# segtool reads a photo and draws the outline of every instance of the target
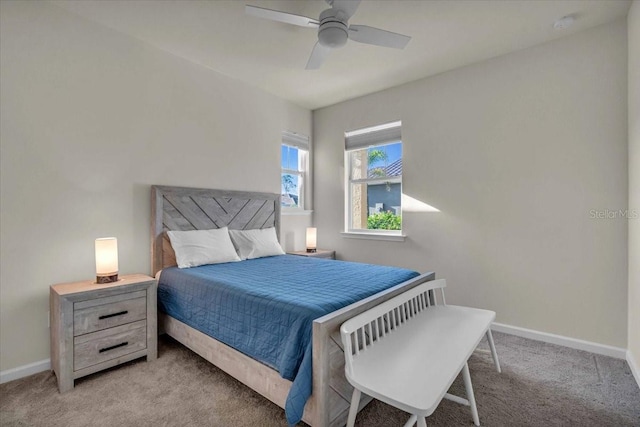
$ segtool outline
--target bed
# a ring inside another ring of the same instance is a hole
[[[152,269],[154,273],[166,269],[161,279],[178,274],[175,257],[165,231],[221,228],[225,226],[237,230],[272,228],[279,230],[280,214],[279,194],[257,193],[161,186],[153,186],[151,227],[152,241]],[[425,273],[410,278],[376,293],[337,309],[324,307],[316,319],[313,315],[308,325],[311,335],[304,338],[311,344],[306,358],[312,381],[311,397],[299,408],[302,420],[313,426],[345,425],[352,389],[344,377],[344,357],[338,327],[348,319],[403,292],[435,277],[434,273]],[[281,407],[286,408],[288,418],[291,411],[291,396],[296,394],[299,381],[286,373],[282,378],[274,361],[259,361],[245,354],[246,350],[241,345],[227,346],[225,338],[215,339],[179,312],[164,308],[168,313],[159,314],[160,328],[173,338]],[[305,269],[304,263],[320,263],[320,270],[340,267],[340,262],[283,255],[270,259],[247,260],[237,264],[246,276],[241,282],[254,282],[250,289],[257,288],[261,281],[256,279],[256,272],[274,270],[273,264],[304,264],[295,268]],[[223,270],[231,270],[231,266],[219,265],[214,273],[218,278]],[[271,278],[261,273],[260,278],[269,283]],[[371,400],[362,399],[361,409]],[[308,278],[315,282],[319,278]],[[313,301],[315,307],[320,301]],[[300,371],[305,365],[301,362]]]

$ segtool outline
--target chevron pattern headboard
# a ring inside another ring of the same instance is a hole
[[[280,198],[278,194],[164,186],[151,186],[151,242],[152,274],[156,274],[162,268],[176,264],[174,254],[166,234],[170,230],[195,230],[220,228],[226,226],[232,229],[257,229],[275,227],[278,237],[280,222]]]

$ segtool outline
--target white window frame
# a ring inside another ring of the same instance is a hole
[[[352,185],[357,184],[365,184],[370,185],[392,183],[399,183],[402,189],[402,176],[352,179],[351,152],[401,142],[401,121],[397,121],[381,125],[361,129],[345,133],[345,178],[345,227],[342,236],[360,238],[390,240],[404,240],[403,230],[381,230],[352,228],[353,213],[352,202]]]
[[[310,145],[308,136],[290,131],[282,131],[282,140],[280,146],[280,152],[282,152],[282,146],[286,146],[298,149],[298,169],[296,170],[281,167],[280,180],[283,174],[293,175],[298,177],[298,207],[292,207],[281,206],[282,214],[293,213],[306,213],[305,207],[306,205],[306,185],[310,176],[309,165],[309,153]],[[282,157],[279,162],[282,164]]]

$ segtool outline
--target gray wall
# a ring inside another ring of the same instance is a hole
[[[640,2],[636,0],[632,5],[628,18],[628,74],[629,90],[628,94],[629,140],[629,210],[640,214]],[[640,217],[635,217],[629,220],[629,279],[628,302],[629,311],[628,322],[628,345],[630,357],[635,365],[636,373],[636,378],[640,383],[640,228]]]
[[[496,310],[497,322],[624,348],[627,342],[627,219],[604,220],[592,218],[592,211],[627,208],[627,32],[625,19],[578,34],[313,112],[315,151],[315,219],[320,247],[335,249],[340,258],[434,271],[449,282],[447,302]],[[402,226],[408,237],[405,242],[348,239],[339,235],[344,226],[344,131],[402,119],[403,149],[403,193],[440,209],[440,213],[404,213]]]
[[[0,264],[0,371],[49,358],[47,318],[49,284],[90,279],[95,276],[94,238],[114,235],[118,238],[120,273],[150,273],[149,238],[150,184],[158,184],[275,192],[280,192],[280,133],[286,129],[307,134],[311,133],[311,112],[254,88],[100,26],[44,1],[1,1],[0,26],[1,81],[0,122],[1,131],[0,204],[1,253]],[[304,245],[304,228],[311,221],[309,216],[299,218],[284,216],[282,232],[287,247]]]

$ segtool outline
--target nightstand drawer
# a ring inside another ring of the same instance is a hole
[[[74,336],[77,336],[141,320],[146,318],[146,291],[139,291],[137,292],[127,293],[79,302],[74,304]]]
[[[136,322],[84,335],[74,339],[74,371],[78,370],[123,356],[135,352],[146,349],[147,345],[146,338],[146,320],[141,320]]]

